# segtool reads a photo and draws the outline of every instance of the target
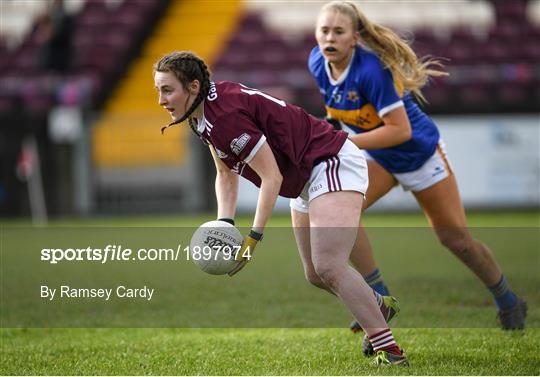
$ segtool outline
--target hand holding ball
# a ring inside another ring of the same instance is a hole
[[[215,275],[221,275],[226,274],[235,268],[239,261],[236,260],[236,255],[240,249],[243,241],[243,238],[239,230],[234,226],[224,221],[215,220],[204,223],[196,230],[191,239],[190,246],[191,259],[204,272]]]

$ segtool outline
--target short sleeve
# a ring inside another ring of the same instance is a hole
[[[365,67],[367,68],[361,78],[360,84],[363,89],[363,92],[368,102],[370,102],[375,108],[379,116],[381,117],[392,110],[405,105],[396,91],[391,71],[389,69],[383,68],[380,61],[374,57],[366,57]]]
[[[229,155],[233,156],[246,163],[250,162],[265,142],[266,138],[262,131],[255,125],[250,117],[240,112],[230,113],[221,117],[212,128],[211,136],[214,146]]]

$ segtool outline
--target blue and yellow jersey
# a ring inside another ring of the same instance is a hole
[[[316,79],[321,92],[324,97],[327,114],[332,118],[340,120],[346,127],[347,132],[356,134],[374,129],[383,125],[382,117],[387,113],[401,106],[405,107],[412,129],[412,139],[400,145],[388,148],[367,151],[375,160],[392,173],[400,173],[413,171],[418,169],[434,154],[440,136],[437,128],[433,122],[418,106],[409,94],[405,92],[395,84],[390,70],[384,68],[382,63],[376,54],[359,46],[355,48],[351,62],[346,70],[337,81],[332,78],[328,64],[317,45],[311,52],[308,63],[310,71]]]

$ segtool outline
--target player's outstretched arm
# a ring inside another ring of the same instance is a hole
[[[257,243],[262,239],[263,231],[275,205],[281,186],[283,179],[272,151],[267,143],[265,142],[250,162],[249,166],[258,174],[261,179],[261,183],[255,216],[251,232],[245,238],[241,249],[237,254],[237,259],[241,262],[228,274],[232,276],[241,270],[252,257]]]
[[[262,234],[274,207],[283,181],[283,177],[278,167],[277,162],[269,145],[265,142],[249,163],[249,165],[258,175],[261,179],[261,183],[255,216],[252,229]]]
[[[238,175],[230,171],[230,169],[220,160],[212,146],[209,146],[216,168],[216,177],[215,186],[217,205],[217,218],[225,218],[234,219],[235,215],[238,192]]]

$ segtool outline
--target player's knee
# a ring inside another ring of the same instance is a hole
[[[340,277],[339,270],[334,264],[321,262],[315,265],[315,269],[316,273],[324,285],[334,292],[336,292],[337,287],[338,283]]]
[[[442,234],[439,235],[439,239],[442,245],[444,246],[457,256],[462,259],[467,259],[474,252],[474,248],[472,243],[472,239],[469,235],[465,230],[453,230],[453,231]]]
[[[311,284],[319,288],[325,289],[326,287],[322,280],[321,279],[316,272],[312,269],[308,270],[305,270],[305,276],[307,281]]]

